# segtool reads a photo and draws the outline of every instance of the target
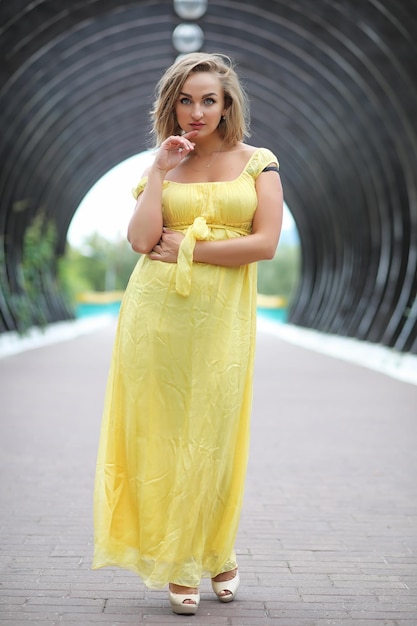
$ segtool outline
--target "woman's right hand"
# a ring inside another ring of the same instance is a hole
[[[193,150],[195,145],[191,140],[194,136],[198,135],[198,131],[192,131],[183,135],[173,135],[164,140],[156,153],[151,169],[157,168],[156,169],[166,172],[176,167]]]

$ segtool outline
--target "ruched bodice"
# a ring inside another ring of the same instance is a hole
[[[162,207],[165,226],[175,229],[183,229],[190,225],[196,217],[204,217],[208,225],[214,224],[228,226],[250,233],[253,216],[257,205],[257,199],[254,182],[262,169],[269,163],[277,163],[277,159],[269,149],[260,148],[253,153],[240,175],[231,181],[215,182],[180,183],[167,180],[163,183]],[[132,194],[137,198],[146,185],[147,180],[145,176],[134,190]]]
[[[117,565],[138,572],[148,586],[158,588],[172,582],[187,586],[197,586],[202,576],[212,576],[237,566],[233,549],[242,501],[247,459],[255,340],[256,264],[227,267],[192,262],[195,241],[225,239],[250,235],[257,205],[256,178],[264,167],[278,160],[269,150],[261,148],[254,152],[240,175],[232,181],[191,183],[163,182],[162,202],[164,226],[185,233],[176,264],[150,260],[145,254],[140,258],[133,272],[123,299],[107,389],[97,467],[95,497],[95,548],[94,567]],[[145,177],[133,192],[137,198],[146,185]]]

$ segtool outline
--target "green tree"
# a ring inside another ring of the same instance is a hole
[[[49,305],[45,298],[45,292],[52,293],[59,290],[55,274],[55,263],[57,232],[54,220],[47,219],[44,212],[39,212],[34,218],[24,233],[21,262],[18,271],[20,285],[19,291],[12,293],[8,290],[7,299],[19,332],[24,333],[33,325],[43,327],[50,321]]]
[[[123,239],[115,242],[109,241],[98,233],[93,233],[77,248],[68,245],[65,256],[60,265],[60,274],[73,304],[76,300],[77,294],[84,291],[96,291],[100,292],[125,289],[131,273],[139,257],[137,253],[133,252],[127,241]]]
[[[274,259],[267,261],[262,261],[258,263],[258,292],[265,295],[273,295],[282,296],[289,304],[295,294],[299,282],[301,263],[301,254],[299,244],[286,244],[284,243],[279,245]]]

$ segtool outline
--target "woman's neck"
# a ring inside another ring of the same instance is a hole
[[[202,141],[195,141],[195,146],[194,151],[189,155],[198,158],[208,158],[213,157],[214,153],[218,153],[224,151],[228,146],[220,136],[208,138]]]

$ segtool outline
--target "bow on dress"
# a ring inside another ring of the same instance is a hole
[[[189,295],[191,287],[191,278],[192,272],[193,254],[196,241],[205,240],[209,237],[209,230],[205,218],[200,216],[194,219],[193,224],[189,226],[179,248],[178,253],[176,273],[176,292],[185,297]]]

